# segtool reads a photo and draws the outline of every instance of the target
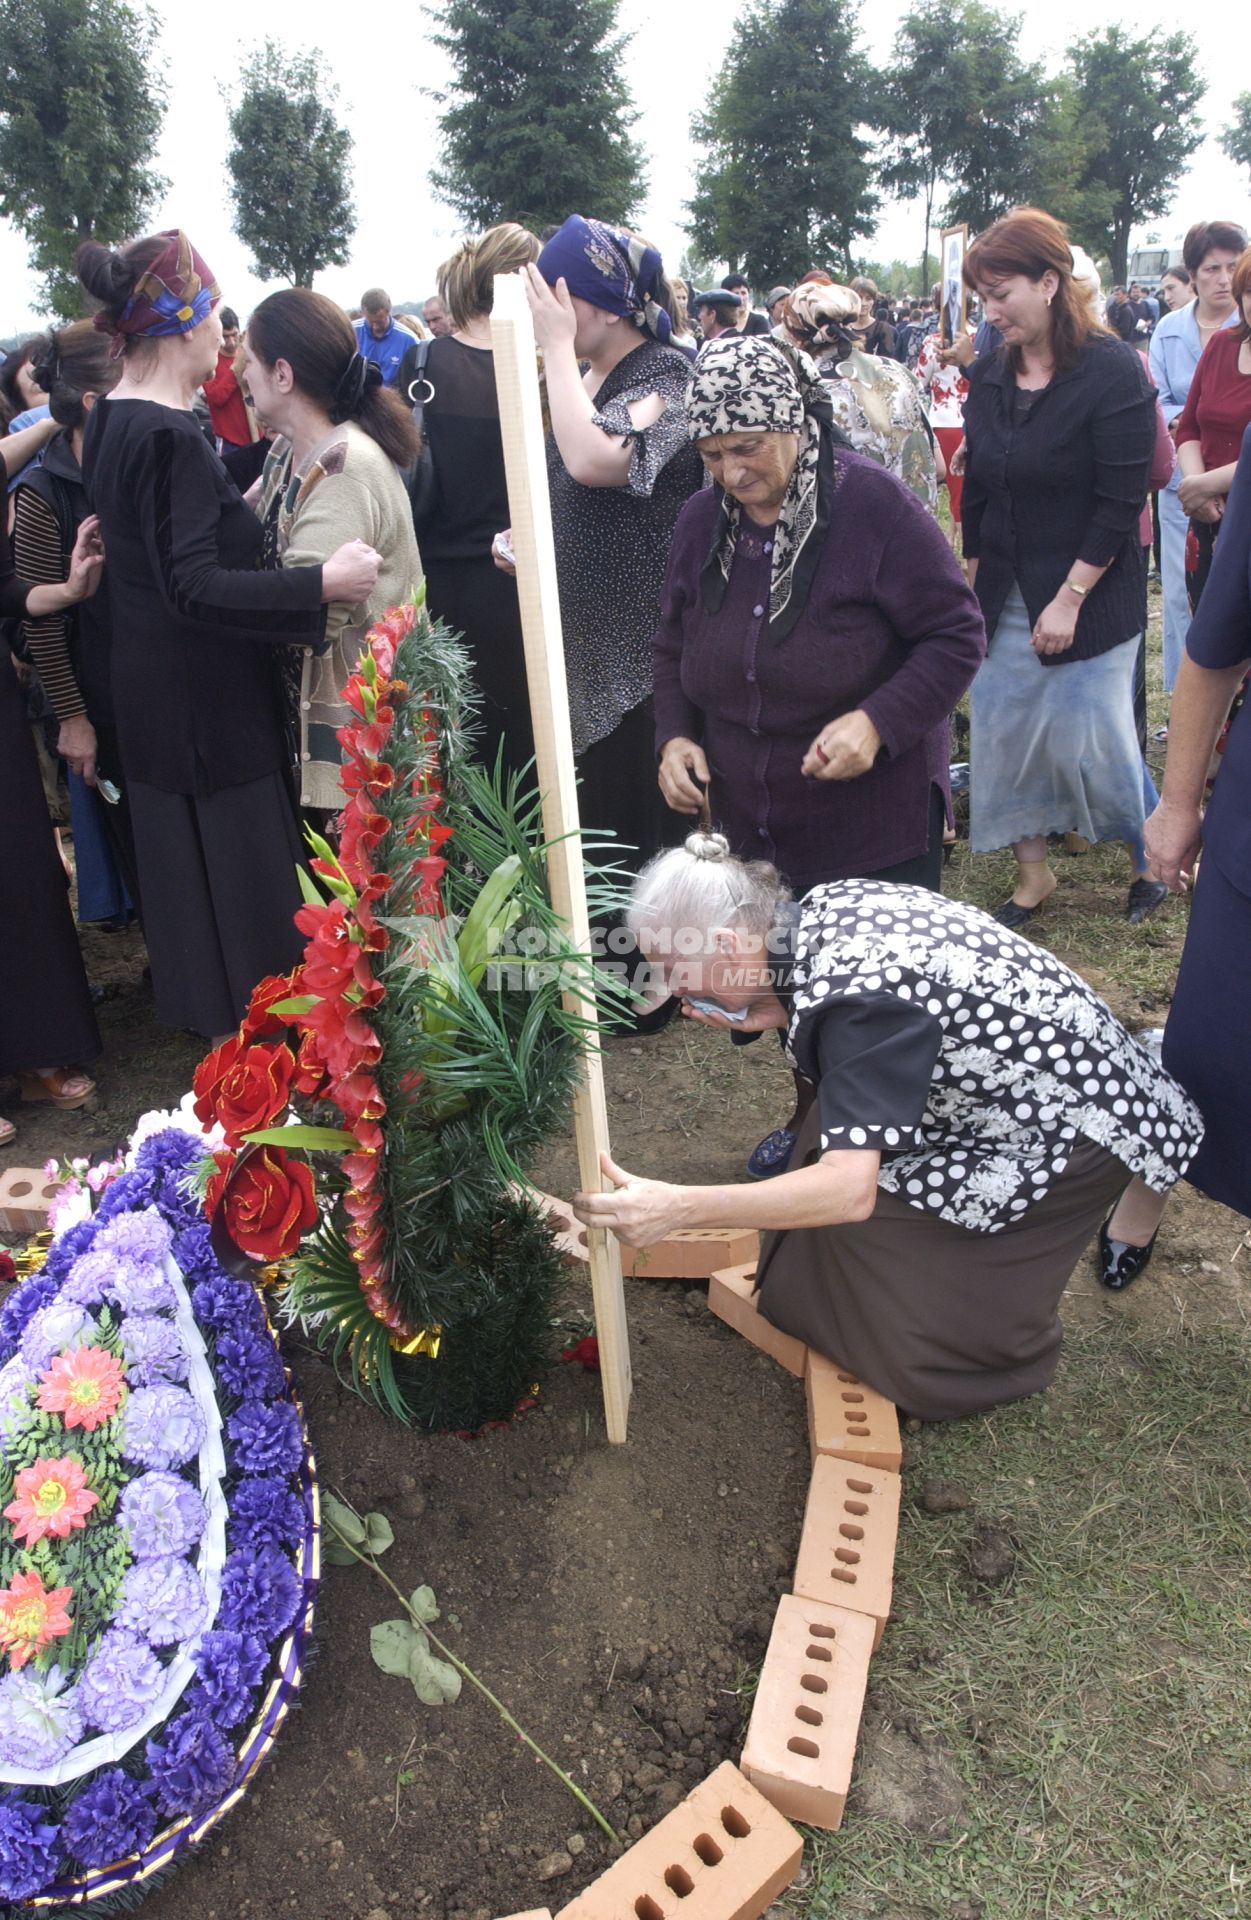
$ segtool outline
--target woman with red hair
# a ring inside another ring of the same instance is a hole
[[[1066,229],[1039,209],[1017,208],[979,237],[967,254],[963,273],[1004,344],[972,365],[964,418],[967,458],[963,507],[964,553],[985,620],[990,649],[971,694],[971,846],[977,852],[1012,845],[1017,861],[1017,885],[995,917],[1015,928],[1032,919],[1057,885],[1046,859],[1046,835],[1074,832],[1090,841],[1123,840],[1134,862],[1127,917],[1139,922],[1161,905],[1167,890],[1149,877],[1143,844],[1144,780],[1131,696],[1145,601],[1145,558],[1137,533],[1155,446],[1155,399],[1140,356],[1102,325],[1076,279]]]

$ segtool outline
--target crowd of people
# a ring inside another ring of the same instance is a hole
[[[1241,1001],[1251,940],[1251,738],[1237,703],[1251,645],[1251,249],[1232,223],[1199,222],[1157,299],[1118,287],[1106,304],[1095,267],[1046,212],[1021,207],[978,236],[962,261],[964,298],[889,303],[871,280],[814,269],[755,304],[742,274],[702,291],[667,277],[659,252],[635,233],[578,213],[542,236],[506,222],[459,245],[417,321],[372,286],[355,317],[303,288],[270,294],[241,325],[184,231],[79,252],[95,315],[21,345],[0,374],[12,540],[1,582],[17,672],[0,672],[3,887],[26,915],[15,986],[0,1002],[0,1063],[26,1098],[81,1105],[100,1044],[30,722],[35,701],[71,789],[80,917],[141,919],[158,1018],[215,1041],[234,1030],[257,980],[295,963],[304,828],[336,836],[343,688],[370,622],[425,581],[430,611],[463,636],[478,693],[483,759],[521,774],[533,751],[489,323],[496,275],[522,276],[542,360],[551,502],[572,729],[588,838],[612,834],[638,877],[626,918],[644,1033],[679,1011],[745,1041],[778,1030],[795,1076],[794,1108],[752,1150],[749,1187],[676,1188],[613,1171],[617,1191],[579,1197],[584,1215],[644,1244],[673,1225],[750,1224],[774,1230],[762,1264],[764,1312],[922,1414],[961,1412],[1038,1388],[1054,1368],[1063,1282],[1096,1227],[1106,1284],[1122,1286],[1148,1261],[1165,1195],[1180,1174],[1251,1214],[1251,1174],[1238,1137],[1251,1069],[1199,1009]],[[1048,844],[1066,835],[1125,844],[1128,919],[1141,922],[1193,878],[1212,768],[1220,769],[1164,1067],[1025,932],[1055,889]],[[969,695],[972,851],[1014,850],[1017,882],[993,916],[942,899],[954,709]],[[1143,670],[1155,495],[1163,582],[1170,747],[1162,797],[1146,769]]]

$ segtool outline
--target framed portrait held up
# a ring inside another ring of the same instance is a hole
[[[968,223],[942,230],[941,236],[941,276],[940,280],[941,302],[940,328],[942,346],[947,347],[966,330],[968,316],[968,294],[961,275],[968,244]]]

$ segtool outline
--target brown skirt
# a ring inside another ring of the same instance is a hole
[[[1131,1177],[1123,1165],[1095,1143],[1080,1141],[1063,1173],[1040,1202],[1002,1231],[984,1234],[922,1213],[900,1197],[879,1188],[874,1214],[867,1221],[765,1234],[759,1268],[759,1307],[769,1322],[850,1369],[908,1413],[933,1421],[967,1415],[1046,1389],[1055,1373],[1063,1334],[1057,1312],[1067,1281],[1100,1223]],[[801,1131],[792,1165],[810,1164],[819,1154],[819,1114],[815,1105]]]

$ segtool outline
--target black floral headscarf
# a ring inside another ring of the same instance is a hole
[[[723,336],[707,343],[699,353],[687,399],[690,433],[696,441],[708,435],[756,431],[795,433],[799,439],[798,457],[779,514],[773,542],[768,632],[778,641],[790,632],[805,605],[829,526],[834,476],[833,447],[849,444],[833,423],[827,389],[811,358],[798,350],[766,336]],[[718,508],[710,551],[701,571],[701,597],[707,612],[719,611],[728,584],[740,522],[741,505],[718,486]]]

